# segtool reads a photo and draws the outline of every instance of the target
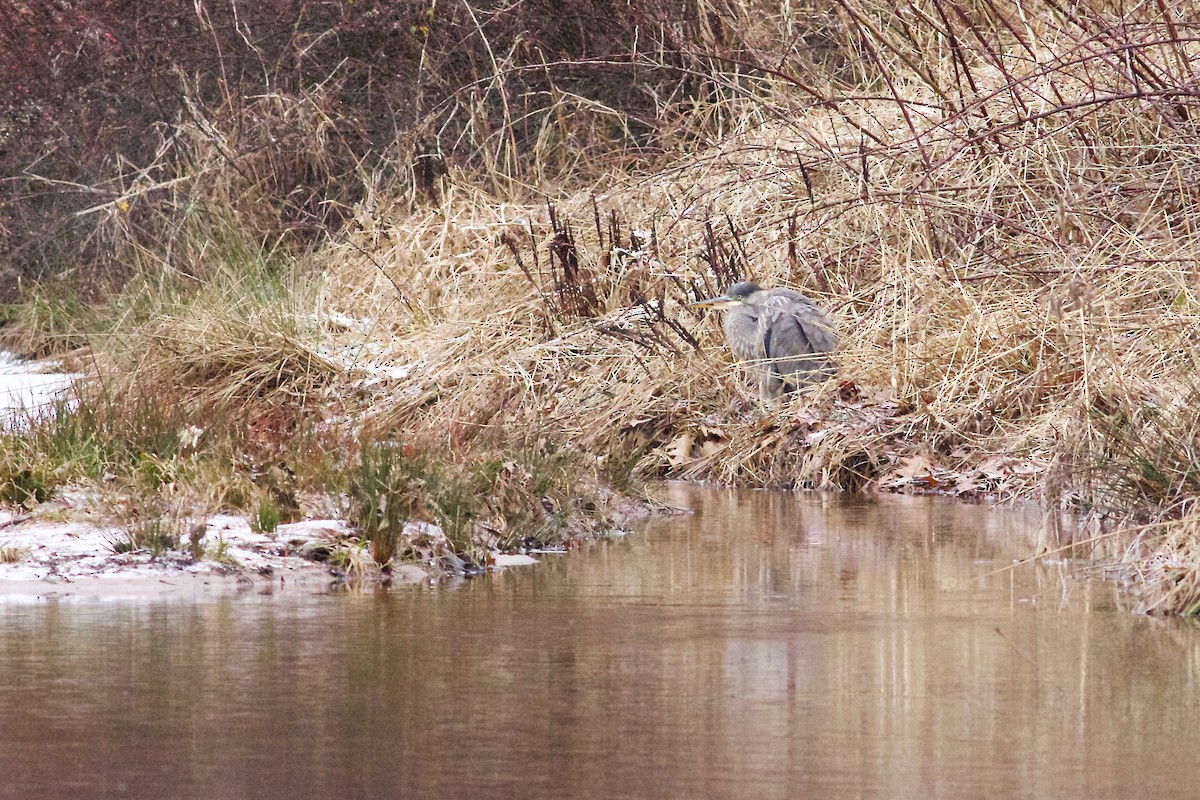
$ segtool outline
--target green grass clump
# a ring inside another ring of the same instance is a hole
[[[432,484],[437,482],[436,468],[425,457],[406,455],[400,442],[376,441],[363,444],[357,469],[349,478],[349,492],[351,504],[349,520],[371,544],[372,559],[379,565],[386,565],[396,554],[405,524],[425,514]]]
[[[103,326],[103,313],[101,309],[86,303],[81,294],[80,287],[65,280],[59,280],[37,287],[22,303],[11,306],[5,317],[8,346],[21,355],[32,357],[48,356],[87,347],[93,331]]]
[[[207,527],[203,521],[206,514],[194,500],[173,486],[164,486],[156,491],[139,490],[131,493],[119,493],[110,489],[108,502],[114,510],[119,524],[112,543],[113,551],[118,554],[145,552],[156,558],[175,551],[181,556],[185,553],[196,559],[203,555],[203,540]]]
[[[114,474],[137,476],[150,487],[163,482],[179,452],[180,433],[187,422],[171,391],[120,393],[81,383],[73,387],[70,398],[60,401],[31,420],[27,429],[14,429],[0,433],[0,456],[8,469],[32,469],[36,463],[44,473],[53,473],[60,481],[79,480],[99,480]]]
[[[153,557],[158,557],[169,551],[179,548],[181,540],[181,528],[171,520],[160,516],[153,516],[128,522],[113,543],[113,552],[120,554],[148,551]]]
[[[1168,391],[1169,396],[1111,409],[1093,408],[1088,420],[1092,429],[1093,444],[1085,449],[1087,475],[1092,486],[1090,496],[1099,509],[1107,513],[1142,514],[1182,509],[1191,499],[1200,497],[1200,420],[1195,411],[1200,400],[1200,386],[1185,385]]]
[[[55,476],[38,464],[23,466],[7,463],[0,475],[0,503],[32,507],[47,501],[53,494],[58,482]]]
[[[457,570],[484,563],[490,550],[545,545],[564,535],[565,524],[572,515],[581,515],[590,489],[579,468],[578,457],[542,441],[536,446],[521,446],[499,458],[474,457],[460,460],[439,459],[432,453],[391,441],[373,441],[362,445],[359,463],[350,480],[351,511],[348,518],[371,544],[373,558],[381,565],[396,557],[448,563]],[[431,539],[427,529],[413,529],[410,540],[404,536],[407,522],[431,522],[441,532]]]
[[[281,520],[280,506],[269,496],[264,496],[258,500],[251,518],[251,527],[253,531],[265,534],[272,534],[278,527]]]

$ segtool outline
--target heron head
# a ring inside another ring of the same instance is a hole
[[[728,309],[751,304],[751,298],[762,290],[758,285],[750,282],[739,282],[728,289],[724,294],[711,298],[690,303],[687,307],[702,308],[723,308]]]

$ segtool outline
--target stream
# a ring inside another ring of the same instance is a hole
[[[845,798],[1101,798],[1189,796],[1200,782],[1194,737],[1200,721],[1200,640],[1194,627],[1137,616],[1124,608],[1112,583],[1079,578],[1066,563],[1015,564],[1035,550],[1040,514],[927,498],[839,496],[737,491],[667,484],[661,498],[696,513],[651,520],[625,536],[542,558],[543,563],[453,583],[368,591],[246,593],[207,600],[0,599],[0,798]]]

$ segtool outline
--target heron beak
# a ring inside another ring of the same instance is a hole
[[[688,304],[687,307],[692,308],[729,308],[739,304],[737,300],[730,298],[726,295],[722,295],[711,298],[697,301]]]

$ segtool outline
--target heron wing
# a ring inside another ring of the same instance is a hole
[[[830,364],[827,354],[836,348],[838,341],[831,318],[810,299],[801,293],[779,288],[761,305],[757,323],[763,358],[771,360],[771,369],[779,375],[801,374],[824,369]]]

